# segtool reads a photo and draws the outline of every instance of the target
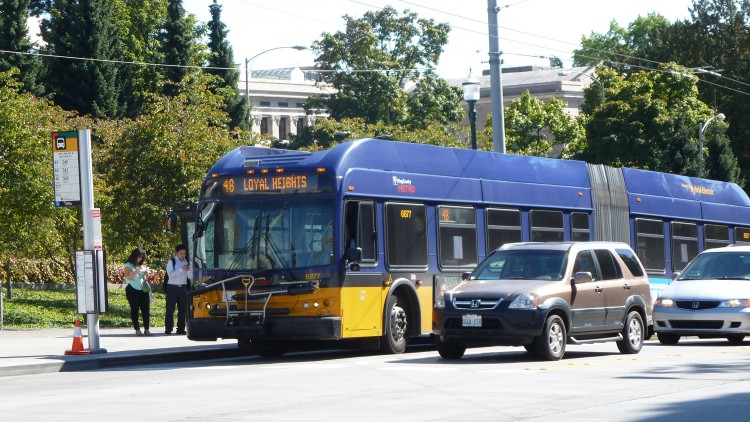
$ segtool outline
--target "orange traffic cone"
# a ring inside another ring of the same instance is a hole
[[[65,351],[65,355],[86,355],[91,353],[90,350],[85,350],[83,344],[80,320],[76,320],[73,339],[72,350]]]

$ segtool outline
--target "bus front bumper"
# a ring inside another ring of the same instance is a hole
[[[227,318],[213,318],[187,319],[187,335],[190,340],[201,341],[215,341],[220,338],[225,339],[251,339],[304,340],[336,340],[341,339],[341,317],[281,317],[279,318],[267,318],[262,324],[253,320],[234,320],[232,324],[228,324]]]

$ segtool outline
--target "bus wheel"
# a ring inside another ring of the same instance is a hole
[[[281,342],[267,341],[256,340],[254,348],[257,354],[262,357],[267,358],[274,358],[283,356],[286,352]]]
[[[385,332],[381,340],[381,349],[384,353],[395,354],[403,353],[406,349],[407,321],[407,311],[405,307],[400,306],[398,295],[392,295],[387,299],[386,314],[387,316],[386,321]]]
[[[238,348],[243,354],[254,355],[270,358],[283,356],[286,353],[282,343],[259,340],[238,339]]]

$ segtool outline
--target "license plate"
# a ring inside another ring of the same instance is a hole
[[[462,318],[462,326],[465,327],[481,327],[482,325],[482,316],[480,315],[473,314],[469,314],[467,315],[463,315]]]

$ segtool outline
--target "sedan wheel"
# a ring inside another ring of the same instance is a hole
[[[673,334],[658,332],[657,335],[659,342],[664,345],[676,345],[679,341],[681,336]]]
[[[743,335],[729,335],[731,336],[727,336],[727,340],[732,344],[736,344],[738,345],[743,343],[745,336]]]

